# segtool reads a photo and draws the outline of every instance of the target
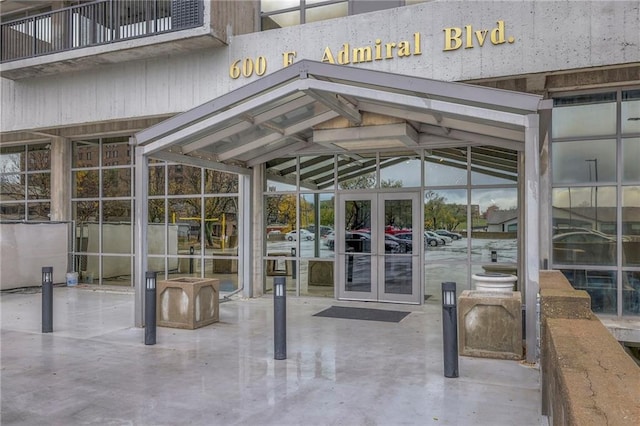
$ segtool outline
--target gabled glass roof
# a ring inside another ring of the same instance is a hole
[[[226,163],[245,168],[268,162],[270,173],[289,175],[292,167],[282,163],[283,171],[273,162],[283,157],[314,156],[329,160],[332,154],[363,155],[377,151],[409,155],[420,152],[424,149],[437,150],[442,157],[457,160],[451,147],[484,146],[474,151],[473,162],[478,167],[497,170],[502,174],[517,173],[517,165],[514,153],[524,149],[526,117],[548,107],[540,96],[451,82],[446,82],[303,60],[136,134],[135,143],[144,148],[145,155],[177,154],[188,164],[191,158],[207,159],[213,166]],[[317,161],[302,170],[303,179],[322,187],[332,185],[334,177]],[[357,165],[361,174],[366,167],[366,160]],[[344,174],[352,173],[346,168],[355,166],[345,164]]]

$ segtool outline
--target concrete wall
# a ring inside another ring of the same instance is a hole
[[[257,79],[257,75],[232,79],[228,71],[235,60],[266,58],[266,75],[283,67],[283,52],[295,52],[294,60],[307,59],[320,61],[328,47],[337,62],[340,50],[346,42],[350,48],[374,46],[378,38],[383,44],[407,41],[416,49],[414,34],[420,34],[420,54],[349,65],[359,67],[451,81],[470,80],[640,62],[640,12],[636,1],[555,2],[519,2],[516,8],[512,2],[446,2],[427,3],[263,32],[231,37],[229,47],[206,49],[183,54],[171,54],[149,59],[104,66],[87,71],[14,81],[2,79],[2,105],[11,105],[11,109],[3,108],[1,123],[2,131],[10,131],[151,116],[184,111]],[[462,47],[446,51],[446,29],[460,28],[463,33],[470,25],[473,47],[465,48],[466,35],[461,35]],[[504,43],[492,44],[489,38],[498,21],[504,21]],[[486,38],[481,48],[475,34],[479,30],[487,30]]]
[[[0,228],[0,289],[4,290],[23,287],[38,286],[42,285],[42,267],[53,266],[53,275],[54,283],[65,283],[68,261],[68,248],[69,224],[65,223],[35,224],[13,223],[1,223]]]
[[[640,368],[630,357],[612,335],[590,310],[590,298],[586,292],[574,290],[560,271],[541,271],[540,282],[541,308],[541,323],[542,414],[547,415],[551,425],[640,425]]]

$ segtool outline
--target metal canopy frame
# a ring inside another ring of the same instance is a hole
[[[425,149],[445,159],[457,160],[454,147],[478,146],[472,166],[491,169],[498,175],[508,175],[517,170],[517,159],[513,155],[513,151],[525,153],[525,194],[524,223],[538,224],[539,111],[551,109],[551,104],[540,96],[460,83],[441,81],[303,60],[137,133],[131,140],[136,152],[136,253],[147,253],[146,237],[147,165],[150,157],[237,173],[245,177],[248,188],[254,167],[267,163],[273,177],[286,180],[297,174],[295,167],[283,163],[279,166],[278,159],[299,156],[331,156],[338,153],[359,162],[359,155],[375,152],[415,154]],[[538,290],[538,229],[530,225],[524,232],[527,321],[527,343],[535,347],[535,309]],[[300,170],[300,180],[311,187],[322,188],[329,186],[334,177],[322,163],[311,162]],[[142,290],[137,285],[136,324],[141,326],[143,321]],[[136,282],[140,282],[146,268],[146,256],[136,256]],[[348,160],[338,166],[338,174],[363,173],[364,167],[354,171]]]

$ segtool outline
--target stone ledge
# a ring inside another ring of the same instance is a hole
[[[590,311],[590,298],[587,292],[575,290],[560,271],[541,271],[540,276],[542,414],[549,416],[550,425],[640,425],[640,369],[598,318]]]
[[[548,355],[543,369],[549,381],[548,393],[542,396],[548,399],[548,405],[553,408],[548,414],[553,425],[635,425],[640,424],[640,370],[633,360],[623,351],[620,345],[599,320],[547,318],[546,336]]]

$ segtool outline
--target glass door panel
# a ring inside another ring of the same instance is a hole
[[[377,300],[377,286],[374,280],[375,262],[371,234],[371,230],[375,228],[375,213],[376,201],[375,194],[345,194],[339,198],[339,220],[336,232],[335,250],[338,257],[338,276],[341,283],[338,294],[340,298],[346,298],[360,300]]]
[[[364,194],[341,194],[338,199],[338,217],[336,233],[335,249],[337,256],[337,274],[339,278],[338,297],[344,299],[412,303],[420,303],[420,257],[422,244],[418,206],[420,193],[366,193]]]
[[[422,242],[421,236],[418,204],[420,198],[418,193],[379,193],[378,198],[380,226],[378,233],[379,273],[380,281],[378,298],[380,301],[410,303],[420,303],[420,257]]]

